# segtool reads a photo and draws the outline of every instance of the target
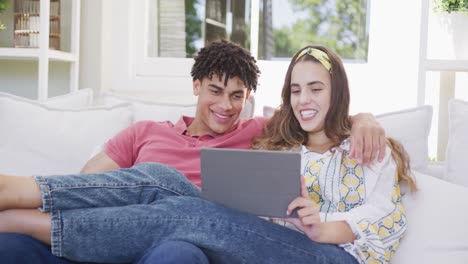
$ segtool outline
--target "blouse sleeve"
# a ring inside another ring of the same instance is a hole
[[[387,147],[387,152],[382,162],[376,162],[369,167],[365,167],[365,176],[367,181],[375,182],[374,186],[368,186],[370,192],[364,204],[353,208],[346,212],[325,213],[321,213],[321,217],[322,221],[346,221],[351,228],[356,238],[353,242],[340,245],[346,249],[346,251],[353,255],[362,263],[388,263],[394,254],[399,245],[399,242],[407,226],[405,211],[401,201],[400,189],[398,182],[396,164],[391,156],[391,151]]]

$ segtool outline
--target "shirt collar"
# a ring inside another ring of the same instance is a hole
[[[187,133],[187,130],[194,120],[194,117],[182,116],[177,122],[174,126],[174,128],[178,134],[183,135]],[[212,137],[215,138],[222,136],[235,130],[239,127],[239,123],[242,121],[239,121],[234,124],[234,125],[230,130],[226,131],[226,133],[220,135],[218,134],[207,134],[207,135]]]
[[[177,133],[182,135],[186,133],[188,126],[192,123],[194,119],[193,117],[183,116],[176,122],[174,128],[177,132]]]

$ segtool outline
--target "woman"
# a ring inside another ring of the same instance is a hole
[[[299,51],[293,59],[287,73],[282,94],[283,104],[275,113],[268,125],[264,135],[255,142],[254,148],[277,150],[300,149],[302,153],[303,173],[303,184],[302,196],[293,201],[288,208],[289,212],[299,207],[299,219],[289,219],[290,226],[302,231],[312,240],[323,243],[338,244],[361,263],[366,263],[371,260],[388,263],[398,247],[399,241],[406,227],[406,219],[399,188],[399,181],[406,181],[411,189],[416,191],[416,186],[410,175],[408,157],[401,145],[393,139],[388,139],[389,149],[382,162],[374,162],[365,168],[349,157],[349,141],[350,125],[348,117],[348,109],[350,97],[346,75],[340,59],[331,51],[323,47],[308,46]]]
[[[364,167],[349,157],[348,137],[350,125],[348,120],[349,93],[346,75],[341,60],[327,49],[320,47],[306,47],[297,53],[290,63],[282,93],[283,102],[267,126],[265,135],[253,144],[258,149],[297,149],[303,152],[303,180],[301,196],[292,201],[288,208],[289,212],[298,209],[299,219],[274,219],[301,232],[246,214],[231,210],[199,198],[199,190],[181,174],[169,167],[152,163],[144,163],[128,169],[92,175],[53,177],[35,177],[15,186],[16,179],[3,178],[3,187],[0,192],[5,199],[0,199],[0,208],[29,208],[40,207],[49,214],[37,214],[44,224],[23,232],[51,244],[53,253],[77,261],[113,262],[131,262],[153,244],[170,240],[187,242],[201,248],[212,263],[366,263],[375,260],[388,264],[407,225],[400,197],[398,181],[407,181],[412,190],[416,187],[409,174],[408,161],[401,146],[392,140],[388,140],[392,150],[386,154],[383,162]],[[30,194],[26,200],[20,198],[22,192]]]

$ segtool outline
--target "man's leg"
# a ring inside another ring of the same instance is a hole
[[[317,243],[310,240],[303,234],[298,232],[261,219],[255,216],[235,211],[196,197],[180,196],[172,196],[157,201],[149,205],[132,205],[121,207],[79,209],[51,212],[52,220],[52,251],[55,255],[78,261],[115,262],[120,261],[129,262],[140,256],[155,243],[168,240],[185,241],[203,249],[208,258],[215,263],[317,263],[357,263],[356,259],[346,252],[340,246]]]
[[[187,180],[185,176],[173,168],[157,163],[142,163],[131,168],[92,174],[80,175],[51,176],[47,177],[36,176],[36,180],[31,177],[0,176],[0,232],[18,233],[30,235],[50,245],[50,214],[41,213],[35,208],[42,206],[44,213],[53,210],[64,210],[80,208],[109,207],[119,207],[134,204],[148,204],[168,196],[181,195],[200,196],[200,189]],[[19,210],[15,208],[26,208]]]
[[[35,176],[35,180],[31,177],[0,177],[0,210],[27,208],[32,209],[42,206],[42,210],[46,212],[53,210],[65,210],[81,208],[126,206],[132,204],[148,204],[165,197],[175,195],[200,196],[200,188],[188,181],[186,177],[175,169],[158,163],[142,163],[129,168],[99,173],[55,176]]]
[[[63,264],[74,263],[54,256],[47,245],[33,238],[26,235],[7,233],[0,233],[0,263],[10,263],[33,264]]]
[[[144,255],[133,263],[140,264],[177,264],[181,263],[188,264],[209,264],[209,260],[202,250],[196,246],[190,243],[182,241],[165,241],[161,242],[155,243],[152,247],[145,251]]]

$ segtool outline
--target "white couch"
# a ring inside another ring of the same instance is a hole
[[[105,106],[92,106],[93,94],[89,88],[76,93],[50,99],[42,103],[6,94],[0,92],[0,173],[17,175],[77,173],[96,148],[119,131],[138,120],[147,119],[176,121],[181,114],[192,115],[195,109],[195,104],[172,104],[143,101],[110,94],[102,96],[98,101]],[[425,106],[377,116],[389,135],[401,141],[409,153],[412,160],[412,167],[420,190],[415,194],[405,193],[403,198],[409,223],[407,232],[395,257],[393,263],[468,263],[468,229],[465,225],[468,221],[468,213],[463,210],[468,207],[468,188],[461,185],[468,185],[468,178],[463,177],[468,165],[467,159],[468,155],[468,103],[455,100],[450,103],[450,133],[446,164],[431,165],[428,160],[427,140],[432,116],[432,107]],[[253,97],[243,115],[247,117],[252,115],[255,103]],[[265,107],[265,115],[271,114],[272,108]]]

